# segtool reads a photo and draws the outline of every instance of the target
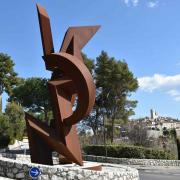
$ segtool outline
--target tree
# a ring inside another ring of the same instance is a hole
[[[96,59],[97,62],[95,70],[96,86],[97,88],[101,89],[100,97],[99,98],[101,103],[98,105],[105,109],[105,112],[107,117],[111,123],[111,142],[113,142],[114,134],[114,127],[115,119],[117,122],[117,120],[126,122],[129,116],[133,114],[133,109],[136,105],[138,101],[129,100],[128,98],[131,94],[133,92],[138,88],[138,82],[131,71],[129,70],[128,65],[125,61],[116,60],[115,58],[111,57],[109,57],[107,53],[103,51],[101,53]]]
[[[96,59],[96,64],[94,64],[94,60],[90,59],[85,55],[85,63],[92,73],[95,79],[96,89],[96,99],[94,107],[91,114],[82,122],[86,126],[91,127],[93,131],[95,136],[96,136],[99,128],[103,126],[105,129],[105,125],[104,118],[108,119],[109,122],[106,122],[106,125],[108,125],[108,130],[112,134],[108,136],[111,137],[111,142],[113,142],[114,134],[114,124],[117,123],[127,122],[129,116],[133,115],[134,113],[133,109],[136,107],[137,101],[130,100],[128,97],[131,95],[131,92],[134,92],[138,87],[137,79],[133,77],[133,73],[129,69],[127,63],[124,61],[118,61],[114,58],[110,58],[106,52],[102,51],[100,55]],[[104,136],[105,138],[105,133]]]
[[[147,146],[150,141],[148,141],[148,139],[147,128],[142,124],[134,124],[136,125],[131,124],[128,134],[128,136],[130,140],[134,145],[143,146]]]
[[[43,113],[44,115],[45,120],[48,124],[49,119],[48,116],[48,114],[51,109],[48,91],[47,85],[48,79],[43,78],[39,78],[33,77],[35,78],[29,78],[23,81],[25,82],[19,86],[15,87],[13,90],[13,92],[9,100],[10,101],[14,101],[19,103],[29,112],[36,113],[34,114],[39,114]]]
[[[11,95],[12,91],[13,88],[18,84],[19,80],[18,76],[17,78],[17,74],[14,70],[14,65],[13,61],[10,56],[9,56],[6,54],[0,53],[0,112],[2,112],[2,95],[4,91],[8,94]]]
[[[97,137],[98,129],[103,126],[102,117],[102,113],[100,107],[99,109],[98,101],[99,101],[98,99],[99,93],[97,89],[96,95],[96,99],[95,104],[91,113],[85,118],[84,119],[81,124],[82,128],[86,128],[87,127],[91,128],[93,131],[94,136],[95,138],[95,142],[97,142]],[[88,58],[86,54],[82,53],[82,56],[84,60],[85,64],[91,73],[93,77],[94,75],[95,77],[94,70],[95,72],[95,67],[94,60],[90,58]]]
[[[7,147],[10,142],[14,142],[15,139],[22,140],[23,137],[25,132],[25,124],[24,113],[23,108],[19,105],[13,102],[12,103],[8,103],[5,110],[5,113],[0,113],[0,125],[1,123],[0,130],[0,147]]]
[[[86,126],[92,129],[93,131],[94,136],[95,138],[95,142],[97,142],[97,137],[99,128],[102,127],[103,124],[102,119],[102,115],[99,111],[99,108],[95,105],[97,104],[95,104],[93,109],[90,115],[85,118],[84,121],[82,121],[85,128]]]
[[[6,116],[8,116],[9,122],[9,134],[12,140],[16,139],[20,140],[23,139],[24,134],[25,130],[25,125],[24,112],[22,107],[14,102],[10,102],[12,103],[8,103],[6,107],[5,112]]]
[[[85,64],[91,73],[92,75],[94,70],[95,67],[93,59],[88,58],[86,54],[84,53],[82,53],[82,56]]]
[[[4,148],[7,147],[10,142],[11,139],[9,133],[10,132],[9,125],[9,120],[8,116],[4,115],[5,114],[0,113],[0,148]]]

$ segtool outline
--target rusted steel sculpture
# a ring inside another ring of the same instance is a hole
[[[95,86],[91,75],[84,63],[81,54],[81,50],[96,32],[99,28],[99,26],[75,27],[70,27],[66,33],[61,47],[59,53],[54,53],[53,41],[51,32],[50,21],[45,9],[39,5],[37,7],[44,55],[43,58],[45,62],[46,69],[52,71],[52,75],[51,79],[48,83],[49,89],[49,95],[52,99],[53,113],[54,118],[51,127],[39,121],[32,116],[26,113],[26,119],[30,150],[31,160],[33,163],[37,163],[51,165],[53,164],[52,159],[52,151],[56,151],[65,158],[59,160],[61,161],[71,163],[73,162],[79,165],[83,165],[82,157],[76,127],[76,123],[89,114],[94,104],[95,98]],[[76,98],[77,100],[78,98],[75,112],[72,109]]]

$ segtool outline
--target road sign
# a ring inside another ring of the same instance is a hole
[[[35,167],[32,167],[29,171],[29,173],[30,177],[34,179],[38,178],[38,177],[40,174],[41,173],[39,168]]]

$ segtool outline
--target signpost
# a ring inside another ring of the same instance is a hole
[[[41,173],[39,168],[35,167],[32,167],[29,171],[29,176],[34,179],[38,178]]]

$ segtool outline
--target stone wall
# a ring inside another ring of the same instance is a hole
[[[139,175],[137,170],[136,169],[125,166],[119,165],[114,165],[102,164],[104,170],[100,171],[93,171],[89,170],[81,169],[78,167],[66,167],[62,165],[58,165],[50,166],[35,164],[28,162],[30,158],[28,157],[30,156],[23,155],[1,154],[0,161],[0,176],[7,177],[14,179],[20,179],[27,180],[31,179],[29,175],[29,170],[33,167],[37,167],[41,170],[41,174],[38,178],[38,180],[94,180],[92,179],[101,180],[137,180],[139,179]],[[2,156],[10,157],[6,158]]]
[[[31,162],[30,155],[19,154],[5,153],[0,153],[0,157],[3,157],[12,159],[21,161],[25,163],[30,163]],[[56,164],[54,165],[58,164],[59,161],[57,157],[53,157],[53,164]]]
[[[180,166],[180,160],[171,160],[149,159],[137,159],[121,158],[116,158],[110,157],[98,156],[88,155],[84,155],[84,160],[89,161],[99,162],[106,163],[118,164],[131,165],[137,165],[154,166]]]
[[[11,159],[23,161],[25,164],[25,162],[28,163],[30,162],[30,155],[17,154],[5,153],[0,153],[0,157],[9,158]]]

